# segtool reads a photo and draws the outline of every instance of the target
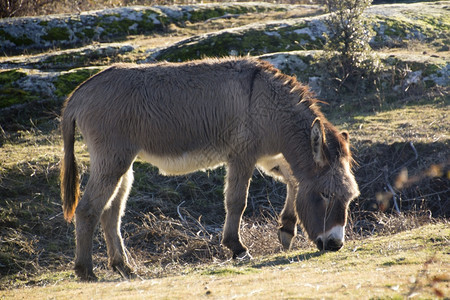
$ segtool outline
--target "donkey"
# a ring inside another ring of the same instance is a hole
[[[76,251],[75,272],[83,280],[95,280],[92,261],[92,241],[95,228],[100,222],[104,232],[110,266],[125,277],[133,276],[133,271],[129,264],[120,230],[121,219],[133,179],[132,163],[139,156],[157,167],[163,175],[178,175],[225,165],[227,171],[224,193],[226,213],[222,243],[231,250],[234,258],[246,257],[248,250],[240,239],[240,222],[246,206],[249,183],[255,166],[287,183],[287,200],[281,216],[279,238],[284,248],[289,248],[299,222],[309,237],[322,250],[337,250],[343,246],[348,206],[351,200],[359,195],[358,187],[351,170],[352,157],[349,147],[349,136],[347,132],[340,132],[323,116],[317,105],[319,101],[310,96],[308,89],[294,78],[283,74],[269,63],[249,58],[225,58],[176,63],[162,63],[137,65],[125,64],[114,65],[85,81],[67,99],[63,109],[61,125],[65,151],[61,171],[61,189],[65,219],[70,222],[75,214]],[[80,129],[90,154],[90,176],[83,195],[79,202],[79,177],[74,151],[76,125]]]

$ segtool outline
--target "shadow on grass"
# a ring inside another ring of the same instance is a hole
[[[224,255],[220,250],[218,233],[214,230],[212,236],[217,237],[214,241],[207,240],[198,242],[198,223],[210,228],[222,223],[224,218],[223,199],[223,180],[226,170],[175,177],[164,177],[157,174],[156,169],[142,162],[136,162],[134,187],[127,207],[128,211],[123,220],[125,236],[130,249],[140,253],[137,261],[152,261],[163,265],[172,259],[175,263],[194,264]],[[7,161],[10,167],[3,166],[0,176],[0,235],[5,239],[0,245],[0,275],[20,276],[24,273],[31,277],[48,269],[56,269],[72,260],[74,244],[73,225],[66,225],[61,215],[58,180],[59,166],[58,152],[35,157],[14,156],[18,163],[11,163],[12,157]],[[416,142],[397,142],[389,144],[369,140],[358,145],[357,160],[359,164],[355,172],[362,196],[353,202],[351,207],[353,222],[349,224],[352,231],[359,234],[366,232],[369,236],[381,228],[378,215],[384,212],[389,216],[394,202],[392,195],[385,192],[388,183],[394,187],[397,204],[401,212],[430,211],[433,217],[450,217],[450,166],[448,140],[430,143]],[[32,150],[41,145],[45,146],[42,151],[48,151],[52,147],[60,147],[51,137],[59,122],[47,108],[47,113],[38,114],[39,118],[30,122],[27,114],[19,114],[23,123],[5,126],[0,119],[8,144],[14,144],[16,150],[28,147]],[[264,213],[274,216],[282,207],[285,192],[282,185],[262,176],[253,177],[247,213],[261,219],[260,224],[266,224]],[[297,262],[303,262],[321,256],[324,252],[312,251],[300,254],[290,253],[282,254],[255,262],[242,263],[249,267],[258,269],[268,266],[282,266]],[[185,218],[188,214],[195,218],[194,227],[169,225],[179,223],[180,212]],[[101,238],[95,244],[98,253],[105,259],[105,245]],[[153,220],[143,220],[138,218],[141,214],[158,215]],[[184,245],[179,252],[176,256],[170,249],[171,245]],[[375,195],[381,191],[387,203],[378,202]],[[403,172],[407,170],[408,177],[403,180],[397,180]],[[0,289],[9,284],[0,282]],[[267,243],[268,235],[261,243]],[[11,115],[13,119],[19,115]],[[2,142],[0,135],[0,151]]]
[[[277,256],[268,260],[252,265],[252,268],[256,268],[258,269],[271,266],[275,266],[288,265],[294,263],[296,263],[310,260],[310,259],[322,256],[325,252],[323,251],[316,251],[314,252],[310,252],[299,254],[288,254],[290,255]]]
[[[429,211],[433,217],[450,217],[450,179],[448,175],[450,170],[450,152],[448,146],[448,140],[441,142],[426,143],[420,142],[396,142],[391,144],[366,142],[361,143],[355,157],[359,165],[355,169],[355,176],[360,188],[361,196],[351,203],[350,210],[355,213],[362,210],[376,212],[392,212],[397,209],[402,212]]]

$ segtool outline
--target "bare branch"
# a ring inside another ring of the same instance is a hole
[[[401,213],[397,202],[397,196],[394,190],[389,181],[388,174],[388,167],[384,168],[385,182],[388,188],[392,195],[392,198],[394,203],[394,207],[395,211],[399,214]]]

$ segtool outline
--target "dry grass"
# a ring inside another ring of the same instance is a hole
[[[337,109],[338,105],[331,105],[327,110],[330,120],[341,128],[350,131],[358,164],[355,171],[362,195],[352,205],[347,234],[350,248],[374,236],[388,236],[432,223],[443,222],[447,225],[450,214],[449,139],[450,126],[448,122],[449,88],[430,92],[413,88],[399,99],[377,106],[349,101],[349,105]],[[31,104],[20,111],[0,115],[0,290],[28,286],[43,286],[74,279],[72,271],[74,242],[73,224],[64,223],[59,197],[59,161],[62,146],[58,128],[59,104]],[[187,274],[212,263],[211,273],[247,274],[248,265],[236,267],[227,260],[231,254],[219,244],[224,217],[223,198],[224,169],[178,177],[165,177],[158,175],[157,170],[138,160],[134,165],[135,181],[122,226],[124,238],[138,275],[145,279]],[[281,265],[281,271],[289,268],[288,260],[301,263],[300,257],[306,257],[304,275],[299,271],[288,276],[293,283],[313,273],[323,280],[316,264],[308,265],[308,259],[320,259],[320,255],[311,248],[312,244],[300,233],[294,244],[295,252],[283,256],[276,236],[277,218],[284,202],[285,186],[255,172],[250,190],[250,196],[242,227],[243,238],[260,267]],[[144,49],[153,48],[189,35],[253,22],[257,16],[247,15],[232,19],[225,19],[199,24],[186,24],[185,28],[174,28],[160,35],[149,37],[131,37]],[[105,243],[100,228],[94,237],[95,271],[104,281],[119,279],[107,267]],[[76,153],[83,176],[82,183],[86,183],[89,170],[89,157],[81,137],[77,137]],[[220,280],[208,288],[227,296],[225,282]],[[153,281],[156,286],[174,285],[180,276]],[[334,254],[336,259],[346,259],[354,254],[348,249],[341,254]],[[202,290],[196,283],[197,277],[191,277],[189,284]],[[333,281],[339,273],[336,269],[333,274],[326,278]],[[379,279],[390,274],[391,270],[377,274]],[[367,271],[359,267],[353,278]],[[278,276],[280,270],[275,267],[271,277]],[[340,292],[339,282],[335,281],[332,286]],[[242,279],[248,283],[253,281],[251,275]],[[281,13],[267,18],[283,18]],[[426,279],[420,284],[429,285],[431,280]],[[319,265],[325,270],[330,266]],[[59,295],[54,289],[51,295]],[[400,212],[396,212],[395,202]],[[353,261],[356,266],[361,261]],[[360,286],[361,291],[368,286]]]
[[[77,299],[100,298],[133,299],[140,298],[163,299],[178,299],[211,297],[217,299],[241,298],[248,299],[298,298],[307,297],[340,299],[369,298],[373,299],[386,298],[392,299],[445,297],[450,291],[450,279],[446,271],[449,267],[447,248],[449,244],[449,231],[448,224],[426,225],[418,229],[387,236],[377,236],[368,238],[363,241],[352,241],[339,252],[328,252],[320,253],[308,247],[298,251],[258,257],[249,262],[211,262],[205,265],[185,266],[182,272],[160,278],[152,277],[145,277],[130,281],[125,281],[109,276],[101,279],[99,283],[81,283],[61,272],[56,283],[55,278],[41,277],[43,287],[34,286],[26,289],[17,289],[0,292],[5,298],[29,298],[44,299],[50,295],[58,299],[67,299],[76,297]]]
[[[448,112],[447,106],[439,103],[422,105],[405,105],[375,113],[365,113],[351,119],[331,118],[344,129],[349,129],[355,142],[358,164],[355,173],[363,195],[352,204],[347,236],[349,240],[362,240],[374,235],[390,235],[448,218],[449,201],[448,150],[447,123],[443,122]],[[65,272],[55,278],[44,276],[55,271],[66,271],[72,269],[74,240],[73,225],[64,223],[59,202],[58,174],[61,144],[57,119],[50,115],[45,114],[27,125],[22,124],[2,133],[0,181],[0,270],[2,274],[1,289],[35,285],[43,285],[74,276]],[[227,261],[231,254],[220,245],[221,229],[224,218],[223,197],[224,169],[178,177],[165,177],[157,174],[157,170],[139,160],[135,165],[135,181],[123,223],[124,239],[137,272],[143,278],[156,278],[180,274],[204,264]],[[276,236],[277,218],[284,201],[286,187],[255,171],[251,187],[247,210],[242,227],[243,238],[254,257],[260,258],[280,253],[281,249]],[[101,230],[94,236],[95,272],[103,278],[119,278],[107,268],[106,250]],[[89,157],[80,135],[76,144],[76,150],[85,185],[89,168]],[[294,244],[294,249],[310,249],[312,244],[301,233]],[[401,214],[396,213],[392,196],[387,191],[388,183],[393,187]],[[406,167],[409,177],[400,185],[395,181]],[[432,117],[437,121],[435,126],[428,126],[425,120]],[[377,193],[385,194],[387,202],[377,199]],[[441,166],[438,172],[431,172],[430,166]],[[404,127],[400,119],[411,124]],[[405,132],[418,132],[407,137]],[[388,122],[393,123],[391,127],[384,125]]]
[[[11,17],[30,16],[54,14],[73,13],[79,13],[83,11],[103,9],[108,8],[141,5],[153,6],[154,5],[172,5],[177,4],[182,5],[203,3],[203,1],[189,0],[98,0],[94,1],[90,0],[80,0],[76,1],[62,0],[0,0],[0,7],[1,9],[0,18],[5,17]],[[275,3],[286,4],[309,4],[316,3],[319,1],[297,0],[279,0]],[[207,1],[213,3],[228,2],[226,1],[214,0],[216,1]],[[274,1],[262,0],[258,2],[268,2],[273,3]]]

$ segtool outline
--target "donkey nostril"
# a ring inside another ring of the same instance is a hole
[[[316,240],[316,244],[317,246],[320,251],[324,250],[324,246],[323,242],[321,238],[317,238]]]
[[[340,250],[343,246],[343,242],[340,240],[331,239],[327,241],[325,248],[325,250],[336,251]]]

